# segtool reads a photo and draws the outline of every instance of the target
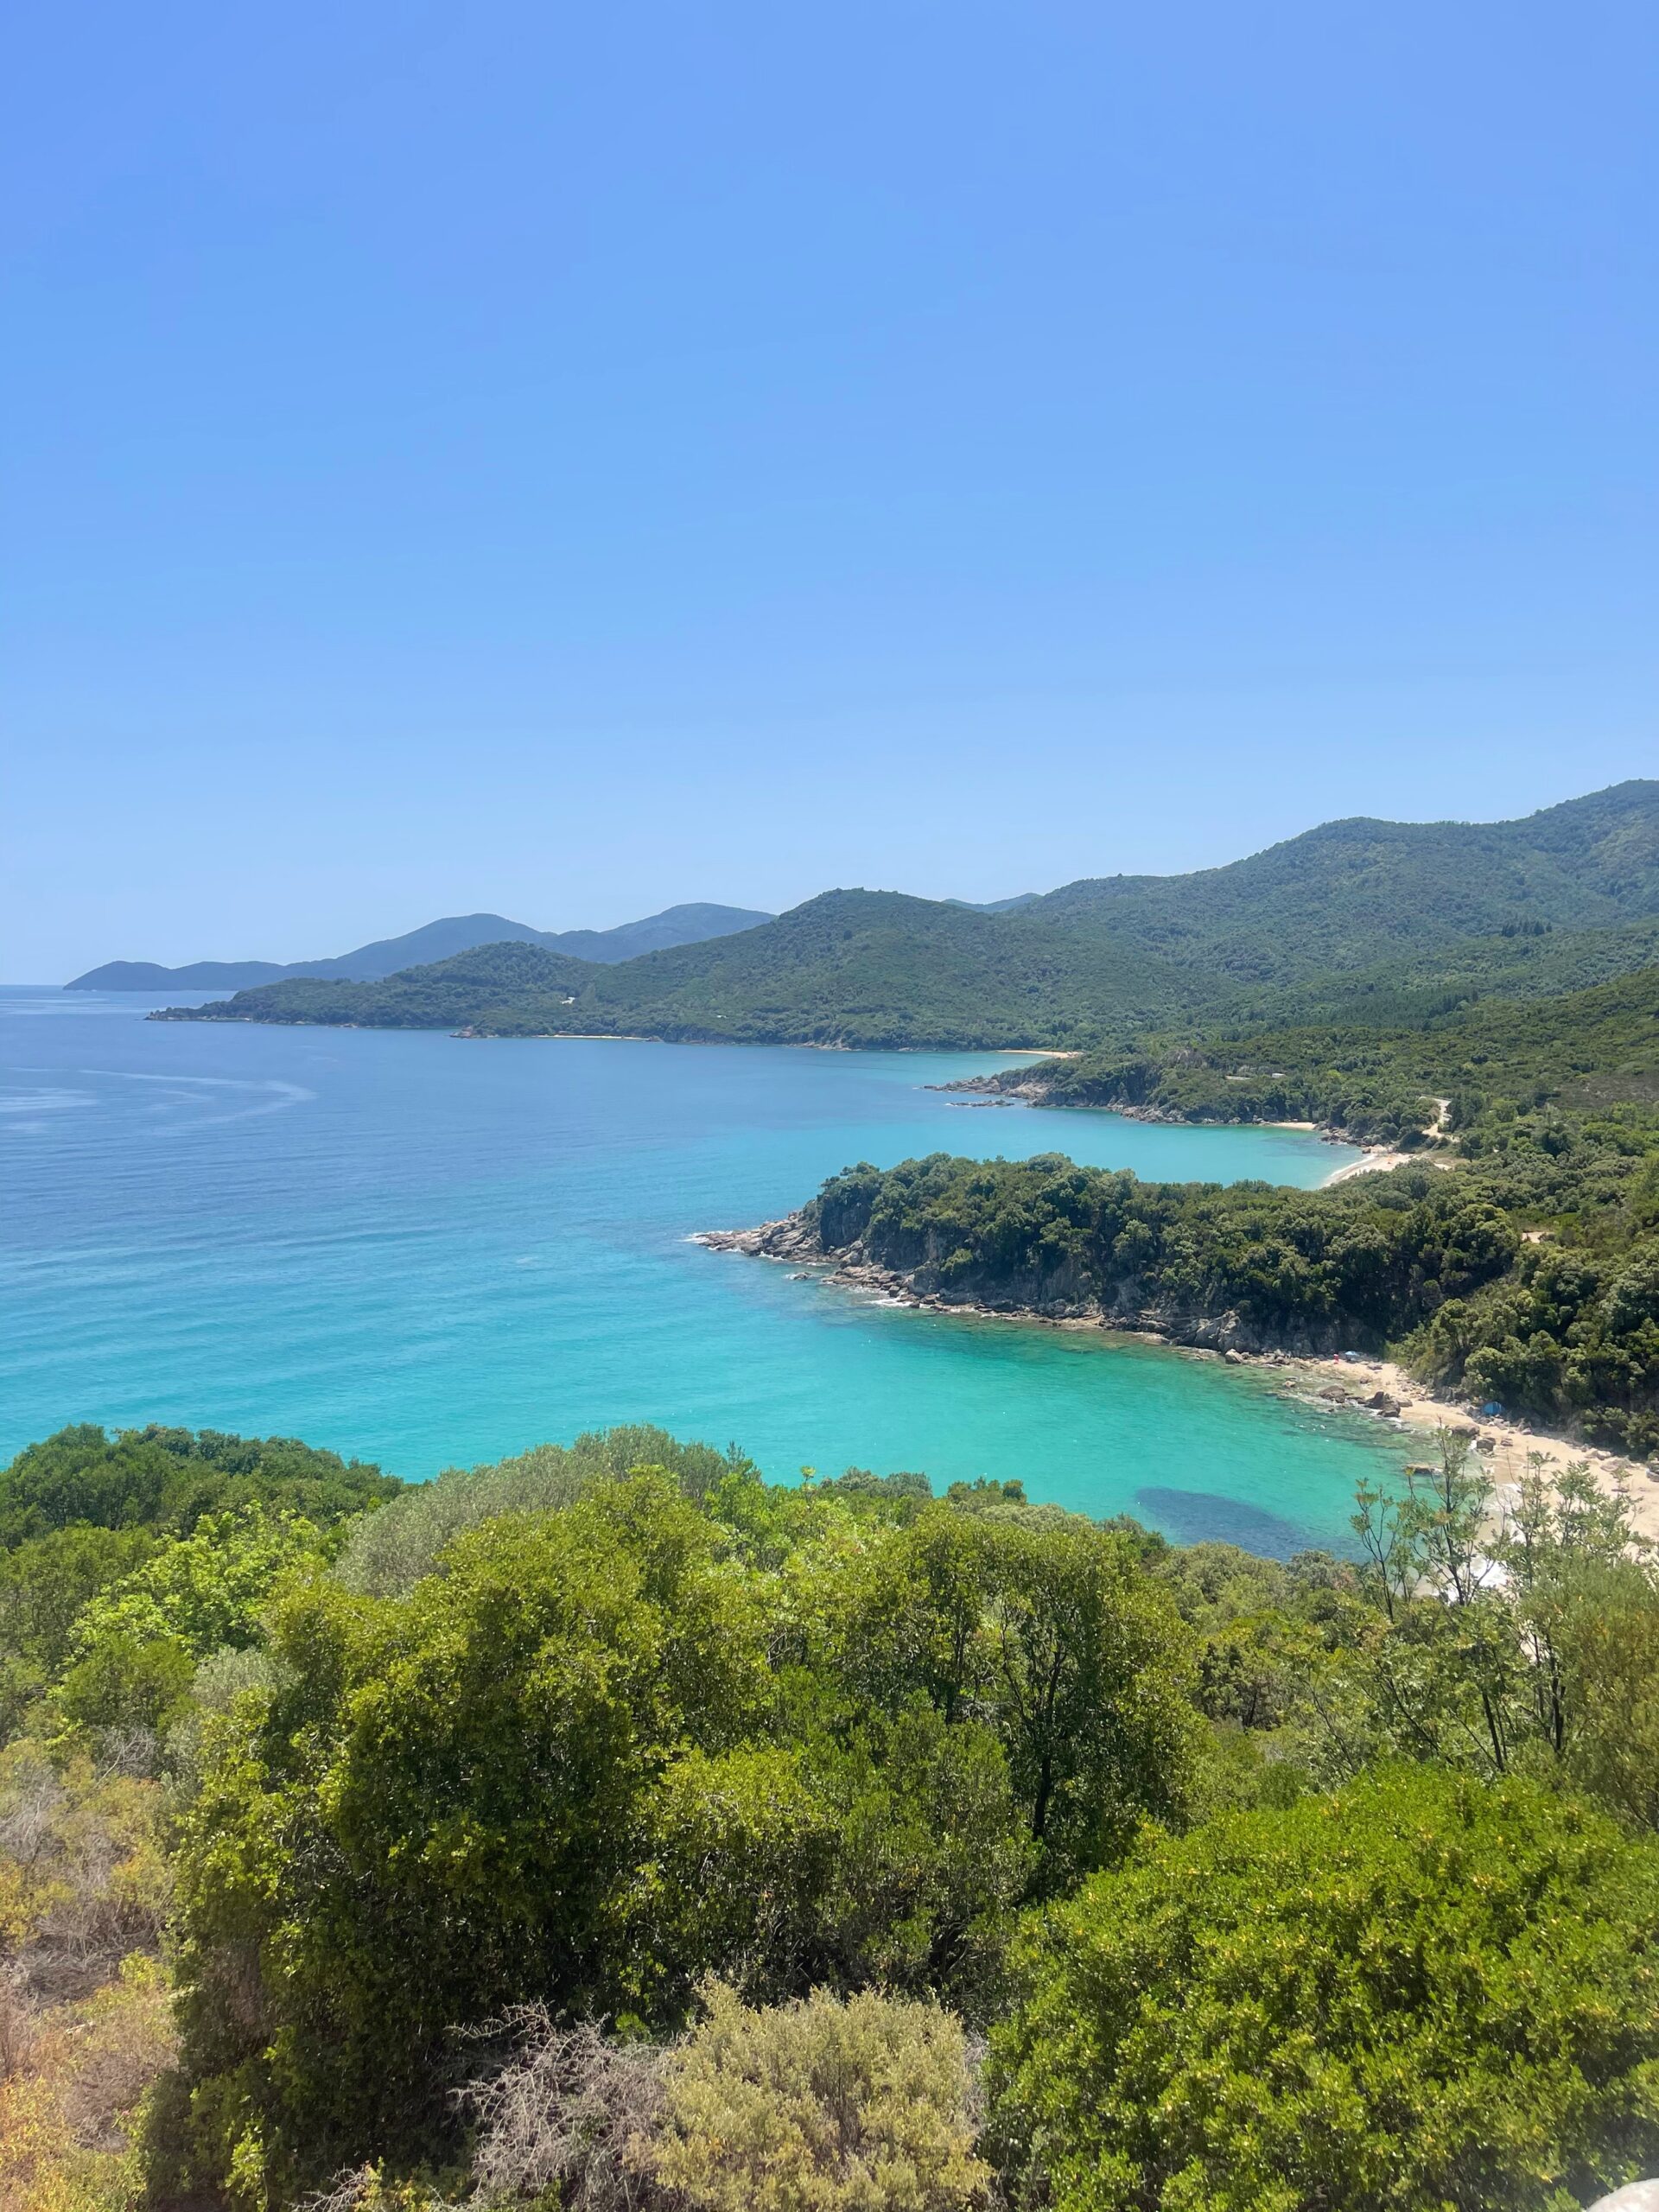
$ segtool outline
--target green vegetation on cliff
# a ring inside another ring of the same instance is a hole
[[[1079,1167],[1058,1156],[982,1164],[938,1154],[882,1171],[864,1165],[830,1179],[800,1218],[823,1255],[889,1269],[924,1296],[1053,1315],[1090,1313],[1159,1327],[1190,1342],[1315,1351],[1394,1347],[1424,1378],[1644,1456],[1659,1452],[1659,1118],[1625,1110],[1588,1123],[1543,1115],[1509,1123],[1479,1158],[1449,1168],[1426,1163],[1310,1192],[1268,1186],[1142,1183],[1132,1174]]]

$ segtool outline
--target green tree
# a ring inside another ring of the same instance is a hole
[[[841,1631],[839,1662],[853,1697],[891,1715],[919,1693],[947,1722],[969,1718],[987,1726],[1000,1744],[1036,1856],[1037,1878],[1050,1889],[1118,1855],[1145,1817],[1179,1822],[1192,1807],[1198,1739],[1189,1694],[1195,1680],[1195,1645],[1166,1593],[1147,1572],[1131,1538],[1071,1516],[1007,1505],[967,1512],[944,1503],[924,1508],[911,1525],[874,1549],[853,1578]]]
[[[988,1714],[1004,1744],[1016,1794],[1028,1808],[1032,1840],[1041,1848],[1040,1880],[1050,1891],[1118,1857],[1147,1817],[1179,1824],[1192,1808],[1198,1738],[1190,1699],[1196,1675],[1191,1640],[1167,1599],[1146,1575],[1128,1538],[1068,1520],[1054,1525],[1018,1521],[993,1524],[989,1658],[985,1692]]]
[[[601,1490],[561,1514],[493,1520],[450,1544],[443,1575],[423,1578],[403,1601],[359,1599],[322,1582],[293,1589],[279,1605],[272,1647],[287,1675],[268,1700],[242,1700],[219,1726],[181,1847],[182,2013],[203,2167],[219,2180],[236,2158],[288,2183],[392,2148],[415,2153],[446,2139],[451,2125],[441,2090],[456,2027],[535,1996],[580,2008],[647,2010],[682,1977],[683,1961],[652,1948],[664,1927],[653,1867],[677,1796],[668,1778],[696,1753],[715,1762],[760,1732],[773,1699],[759,1620],[744,1582],[727,1570],[717,1529],[662,1477],[645,1474]],[[753,1777],[734,1826],[739,1871],[770,1843]],[[711,1791],[685,1783],[677,1802],[705,1804]]]
[[[384,1502],[404,1487],[373,1468],[289,1439],[246,1439],[224,1433],[149,1427],[110,1436],[96,1425],[80,1423],[29,1446],[0,1472],[0,1549],[80,1522],[107,1529],[142,1528],[186,1535],[201,1516],[254,1506],[287,1511],[325,1525]]]
[[[1023,1955],[1024,2000],[992,2044],[995,2131],[1017,2203],[1088,2212],[1440,2212],[1450,2204],[1567,2212],[1659,2161],[1659,1848],[1628,1840],[1607,1818],[1516,1779],[1492,1785],[1432,1770],[1395,1769],[1329,1798],[1223,1818],[1183,1839],[1150,1838],[1121,1871],[1097,1878],[1034,1926]]]
[[[1465,1435],[1441,1429],[1434,1464],[1409,1470],[1404,1491],[1363,1484],[1354,1522],[1368,1559],[1364,1580],[1384,1609],[1388,1624],[1351,1646],[1350,1687],[1358,1687],[1373,1705],[1372,1726],[1361,1734],[1362,1751],[1377,1740],[1408,1756],[1439,1758],[1500,1775],[1518,1764],[1549,1773],[1573,1762],[1578,1732],[1598,1724],[1599,1697],[1584,1669],[1595,1637],[1587,1622],[1611,1602],[1624,1612],[1656,1601],[1650,1545],[1635,1531],[1628,1497],[1599,1488],[1582,1462],[1547,1481],[1539,1461],[1501,1499]]]
[[[143,1529],[116,1530],[77,1524],[27,1541],[0,1555],[0,1745],[18,1731],[29,1710],[61,1670],[70,1656],[77,1623],[90,1599],[137,1570],[154,1548],[155,1540]]]
[[[1630,1561],[1586,1572],[1556,1628],[1555,1642],[1569,1725],[1563,1748],[1563,1764],[1571,1779],[1637,1829],[1659,1832],[1659,1598],[1650,1576]]]

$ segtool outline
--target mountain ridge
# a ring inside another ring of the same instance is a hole
[[[1365,966],[1528,922],[1571,928],[1611,927],[1659,913],[1659,780],[1634,779],[1519,817],[1491,823],[1399,823],[1358,816],[1328,822],[1235,861],[1182,875],[1088,877],[1058,887],[1022,910],[1025,918],[1110,930],[1177,965],[1217,966],[1243,981],[1281,982]]]
[[[535,946],[493,945],[374,984],[341,985],[299,979],[245,993],[214,1007],[178,1010],[178,1018],[462,1027],[493,1035],[640,1034],[677,1041],[806,1043],[876,1048],[945,1048],[962,1041],[992,1048],[1078,1039],[1101,1009],[1131,1025],[1176,1003],[1196,1012],[1209,1002],[1203,983],[1119,947],[906,893],[848,889],[823,893],[757,930],[661,950],[612,967],[578,963]]]
[[[1508,957],[1517,942],[1584,937],[1586,963],[1552,957],[1533,964],[1586,985],[1652,960],[1650,923],[1659,919],[1659,782],[1632,782],[1511,823],[1396,824],[1357,818],[1324,825],[1226,867],[1175,878],[1091,878],[1000,912],[887,892],[831,890],[753,928],[601,966],[535,947],[548,967],[507,961],[505,944],[365,984],[276,983],[200,1010],[200,1018],[461,1027],[499,1035],[599,1033],[690,1040],[840,1045],[871,1048],[1100,1048],[1201,1020],[1269,1017],[1313,979],[1428,998],[1525,984],[1526,962]]]

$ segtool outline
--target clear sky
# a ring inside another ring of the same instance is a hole
[[[1338,814],[1501,817],[1659,767],[1659,13],[1650,4],[1225,3],[782,4],[264,0],[21,0],[3,41],[3,213],[0,976],[57,979],[104,957],[304,957],[482,906],[545,927],[606,925],[693,897],[779,908],[837,882],[987,898],[1098,873],[1208,865]]]

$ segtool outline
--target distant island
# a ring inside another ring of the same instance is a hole
[[[445,918],[398,937],[378,940],[334,958],[297,963],[202,961],[169,969],[149,962],[116,961],[103,964],[73,980],[65,988],[158,993],[170,989],[240,990],[292,978],[373,982],[421,964],[438,962],[481,945],[509,942],[532,944],[598,964],[623,962],[654,950],[690,944],[756,926],[774,918],[768,912],[692,902],[606,931],[541,931],[493,913]]]

